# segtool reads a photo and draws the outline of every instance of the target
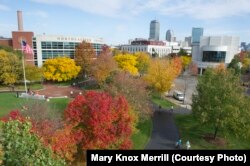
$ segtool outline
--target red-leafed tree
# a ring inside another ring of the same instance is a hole
[[[102,92],[89,91],[86,94],[77,96],[74,101],[70,103],[65,111],[65,117],[67,122],[75,126],[75,132],[82,132],[82,138],[80,142],[83,150],[90,149],[127,149],[131,148],[132,144],[130,140],[133,131],[134,123],[134,116],[132,112],[129,108],[128,103],[124,97],[120,97],[112,98],[108,93]]]

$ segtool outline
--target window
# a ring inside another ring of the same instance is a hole
[[[203,51],[203,55],[202,60],[204,62],[225,62],[226,52],[224,51]]]

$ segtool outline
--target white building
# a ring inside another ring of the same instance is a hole
[[[75,48],[80,42],[85,41],[92,44],[92,46],[96,52],[96,56],[97,55],[101,52],[102,47],[104,43],[102,38],[91,38],[77,37],[69,36],[49,35],[38,35],[34,37],[33,38],[33,42],[34,56],[35,64],[40,67],[46,59],[54,58],[60,56],[67,56],[71,58],[74,58],[75,54]]]
[[[196,43],[193,43],[192,52],[192,61],[197,64],[200,75],[207,67],[215,67],[223,62],[226,66],[230,63],[233,58],[235,54],[239,53],[239,37],[225,36],[201,36],[200,39],[200,43],[194,44]]]
[[[145,40],[147,39],[136,38],[135,40],[130,43],[132,44],[126,45],[121,45],[120,48],[122,51],[126,51],[130,53],[141,52],[146,52],[150,54],[151,55],[155,53],[157,53],[159,57],[163,57],[166,56],[171,53],[172,49],[172,47],[170,46],[166,46],[166,45],[163,41]]]

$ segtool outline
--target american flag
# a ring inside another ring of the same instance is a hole
[[[33,54],[33,49],[24,41],[22,41],[22,51],[27,54]]]

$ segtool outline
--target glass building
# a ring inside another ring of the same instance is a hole
[[[150,30],[149,39],[152,40],[159,40],[160,27],[160,23],[156,20],[152,20],[150,24]]]
[[[192,44],[196,44],[200,43],[200,37],[203,36],[203,28],[192,28]]]
[[[97,55],[101,52],[104,43],[102,38],[95,38],[97,39],[91,38],[74,37],[68,36],[55,36],[39,35],[41,36],[37,36],[33,37],[33,41],[34,59],[35,65],[40,66],[42,66],[43,62],[47,59],[55,58],[59,56],[67,56],[73,59],[75,55],[75,48],[83,41],[87,41],[85,42],[91,43]]]
[[[169,42],[173,42],[173,39],[174,35],[172,30],[167,30],[166,35],[166,40]]]

